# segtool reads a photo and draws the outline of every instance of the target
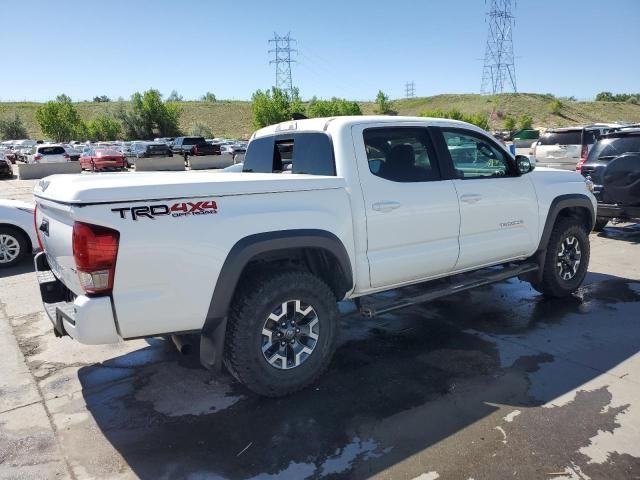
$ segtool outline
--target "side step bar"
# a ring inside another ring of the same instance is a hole
[[[537,271],[539,267],[537,263],[521,263],[519,264],[510,264],[500,267],[493,267],[453,276],[445,283],[437,281],[427,282],[428,288],[418,295],[411,297],[403,297],[394,302],[378,305],[363,305],[360,301],[356,303],[362,315],[369,318],[418,304],[434,300],[441,297],[512,278],[531,272]]]

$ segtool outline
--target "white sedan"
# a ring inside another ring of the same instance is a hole
[[[28,255],[39,250],[39,247],[34,225],[34,206],[28,203],[12,200],[0,200],[0,268],[10,267],[20,262]]]

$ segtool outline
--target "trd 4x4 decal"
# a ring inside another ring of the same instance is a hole
[[[151,205],[120,208],[114,208],[110,210],[113,212],[118,212],[122,219],[130,218],[135,221],[141,218],[148,218],[153,220],[159,216],[185,217],[195,215],[208,215],[217,213],[217,205],[215,201],[200,201],[196,202],[186,202],[176,203],[172,205],[162,204]]]

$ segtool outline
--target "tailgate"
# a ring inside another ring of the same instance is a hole
[[[36,204],[35,225],[50,267],[55,276],[60,280],[71,290],[78,295],[83,294],[77,275],[72,246],[72,235],[74,219],[72,219],[70,206],[43,199],[36,198]]]

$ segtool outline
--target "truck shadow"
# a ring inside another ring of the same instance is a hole
[[[546,300],[517,279],[366,321],[348,312],[341,322],[341,343],[329,370],[314,386],[285,399],[266,399],[252,395],[225,374],[216,376],[199,367],[195,358],[182,357],[165,341],[154,339],[146,349],[78,370],[85,403],[96,424],[137,476],[148,479],[185,477],[264,478],[365,478],[381,472],[493,414],[501,404],[524,408],[541,405],[608,371],[640,350],[640,322],[636,319],[640,301],[640,283],[615,277],[597,277],[570,299]],[[107,388],[101,371],[131,365],[131,375],[122,377]],[[562,357],[584,366],[557,376],[550,367]],[[135,361],[136,355],[155,359],[147,362]]]
[[[598,234],[598,237],[603,237],[635,244],[640,243],[640,224],[629,224],[622,226],[618,226],[608,225],[603,231]]]

